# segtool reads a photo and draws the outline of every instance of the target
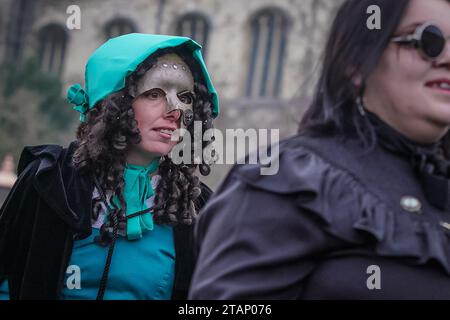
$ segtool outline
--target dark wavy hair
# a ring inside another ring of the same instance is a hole
[[[319,135],[342,134],[360,137],[363,143],[369,146],[374,145],[376,140],[372,127],[365,117],[360,116],[356,102],[357,97],[363,93],[365,82],[377,65],[382,55],[389,43],[391,37],[397,28],[411,0],[347,0],[340,7],[332,25],[323,56],[322,70],[312,103],[305,113],[300,123],[299,132],[308,134]],[[377,5],[381,9],[382,19],[382,26],[380,30],[370,30],[366,24],[368,16],[367,8],[372,5]],[[362,78],[362,87],[356,87],[351,79],[357,75]]]
[[[108,96],[93,107],[88,113],[86,122],[80,124],[77,130],[77,139],[78,145],[74,153],[72,161],[74,167],[94,175],[105,193],[109,191],[118,197],[121,209],[118,214],[120,231],[126,229],[126,204],[123,196],[124,184],[124,169],[126,164],[127,150],[131,144],[137,144],[141,141],[141,137],[132,107],[133,93],[136,89],[137,82],[154,64],[159,56],[169,53],[177,53],[188,65],[192,71],[194,78],[194,92],[195,96],[193,107],[195,121],[202,121],[202,132],[212,128],[212,107],[211,96],[205,85],[204,79],[197,61],[182,47],[159,50],[150,56],[137,67],[136,71],[127,77],[125,88]],[[197,167],[202,175],[210,174],[210,166],[204,162],[198,165],[193,162],[194,144],[191,142],[191,163],[175,165],[168,156],[163,156],[159,166],[159,174],[161,178],[155,192],[154,208],[153,213],[155,223],[175,225],[180,224],[191,224],[198,213],[194,203],[201,193],[199,178],[195,174]],[[105,222],[101,228],[102,239],[108,241],[113,223],[111,214],[109,220]],[[193,138],[193,122],[187,128]],[[203,142],[202,148],[206,148],[211,142]],[[94,209],[92,220],[98,219]]]

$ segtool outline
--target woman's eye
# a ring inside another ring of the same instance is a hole
[[[182,93],[184,94],[180,94],[179,97],[180,101],[185,104],[192,104],[193,102],[193,98],[191,94],[189,93]]]
[[[149,98],[153,100],[155,100],[160,99],[160,98],[165,96],[164,92],[161,91],[163,90],[157,89],[152,89],[145,95]]]

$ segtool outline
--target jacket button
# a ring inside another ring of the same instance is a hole
[[[411,196],[405,196],[401,198],[400,203],[401,207],[405,210],[409,212],[417,213],[421,213],[422,205],[420,201],[416,198]]]

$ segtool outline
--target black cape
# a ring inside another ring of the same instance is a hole
[[[27,147],[23,150],[18,167],[18,178],[0,210],[0,280],[7,278],[9,282],[10,299],[59,299],[65,274],[71,255],[74,239],[81,239],[91,234],[91,209],[94,184],[91,177],[76,170],[70,165],[73,152],[76,145],[73,143],[67,149],[57,145],[46,145],[34,147]],[[174,228],[176,258],[175,267],[175,278],[172,299],[186,299],[195,260],[193,246],[193,226],[179,225]],[[206,185],[202,184],[202,192],[196,205],[200,209],[206,202],[212,192]]]

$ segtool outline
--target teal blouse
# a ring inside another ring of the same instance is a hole
[[[108,284],[105,292],[104,299],[117,300],[166,300],[171,298],[175,267],[175,258],[173,232],[172,228],[166,225],[154,225],[153,230],[145,232],[140,240],[129,241],[123,236],[118,236],[110,268]],[[94,242],[94,237],[99,234],[99,229],[93,229],[93,233],[90,237],[75,242],[73,251],[66,275],[63,292],[63,300],[95,299],[97,294],[107,255],[108,247],[102,247]]]
[[[144,233],[140,240],[129,240],[123,235],[118,235],[111,263],[108,282],[105,293],[104,300],[167,300],[171,298],[175,272],[175,247],[172,226],[154,224],[154,228]],[[104,218],[104,210],[100,210],[99,219],[93,224],[92,233],[87,239],[75,241],[71,258],[65,277],[62,295],[62,299],[69,300],[92,299],[96,298],[108,251],[108,247],[102,247],[94,242],[94,238],[99,234],[99,230]],[[9,299],[7,280],[0,284],[0,300]],[[153,196],[147,200],[147,204],[151,207]],[[151,184],[156,184],[154,178]],[[97,197],[96,191],[93,198]]]

